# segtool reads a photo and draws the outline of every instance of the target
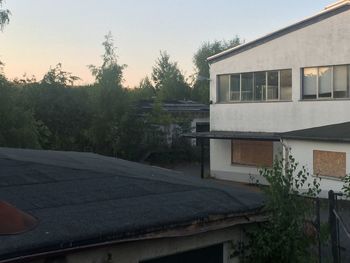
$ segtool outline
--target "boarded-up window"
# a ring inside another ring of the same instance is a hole
[[[314,174],[322,176],[327,176],[341,178],[345,176],[346,174],[346,153],[342,152],[338,152],[324,151],[314,150],[313,153],[313,164]]]
[[[256,166],[265,167],[272,167],[273,163],[273,142],[267,141],[242,140],[241,140],[232,140],[232,164],[239,164]]]

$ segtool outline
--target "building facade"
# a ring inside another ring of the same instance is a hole
[[[311,17],[258,39],[223,52],[209,58],[211,79],[210,98],[211,102],[210,111],[210,131],[254,132],[269,133],[281,133],[346,122],[350,122],[350,89],[350,1],[340,1]],[[231,140],[211,140],[211,176],[218,178],[245,182],[249,182],[250,178],[258,174],[257,167],[271,165],[274,158],[281,155],[283,149],[281,141],[249,140],[233,139]],[[339,151],[347,153],[344,148],[349,149],[350,145],[342,142],[341,147],[335,146],[323,147],[319,142],[293,141],[289,140],[291,152],[300,163],[306,165],[312,174],[317,174],[310,159],[315,157],[307,155],[306,146],[312,152],[320,148],[335,152]],[[323,189],[334,188],[338,191],[341,187],[341,181],[339,176],[330,175],[320,182]],[[345,164],[345,173],[349,173],[349,169]]]

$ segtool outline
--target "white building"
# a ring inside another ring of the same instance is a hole
[[[250,42],[220,53],[209,58],[211,79],[210,98],[210,124],[211,132],[206,136],[212,138],[210,150],[211,164],[211,176],[221,179],[249,182],[252,175],[258,175],[257,167],[271,165],[274,157],[283,151],[281,140],[291,149],[292,154],[302,165],[306,165],[311,174],[322,176],[321,185],[322,190],[340,190],[342,186],[341,178],[349,172],[350,143],[346,137],[350,137],[350,129],[346,122],[350,122],[350,1],[339,1],[314,16]],[[346,124],[316,129],[317,133],[313,134],[313,130],[304,131],[309,136],[297,136],[293,133],[284,135],[282,133],[340,123]],[[337,137],[332,136],[332,127],[338,128]],[[317,134],[323,135],[317,138]]]

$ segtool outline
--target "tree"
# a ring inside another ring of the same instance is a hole
[[[170,57],[167,52],[160,52],[160,57],[157,59],[156,64],[153,68],[152,77],[157,95],[161,100],[181,100],[190,98],[190,89],[188,84],[186,83],[185,78],[178,67],[177,63],[170,61]]]
[[[310,221],[313,211],[313,206],[311,198],[315,198],[321,191],[319,188],[320,184],[317,177],[309,181],[311,176],[304,166],[300,168],[295,159],[290,155],[287,160],[277,160],[271,169],[260,169],[260,175],[267,180],[270,186],[262,188],[266,198],[266,210],[269,216],[268,221],[259,225],[252,231],[247,233],[250,239],[248,247],[248,254],[246,259],[248,262],[267,263],[275,263],[283,262],[287,263],[300,262],[316,262],[316,257],[311,253],[312,247],[315,243],[316,239],[306,233],[306,229],[312,228]]]
[[[3,0],[0,0],[0,31],[1,31],[5,28],[3,27],[9,23],[9,17],[11,13],[10,12],[8,9],[2,9],[3,4]]]
[[[72,73],[64,71],[62,68],[62,64],[58,63],[54,68],[50,68],[50,69],[44,76],[42,80],[42,83],[51,84],[56,84],[65,86],[70,85],[74,86],[73,85],[75,81],[80,80],[80,78],[76,76],[72,75]]]
[[[91,71],[92,75],[96,77],[96,82],[103,87],[109,87],[122,88],[123,75],[123,71],[127,65],[123,64],[121,66],[118,62],[116,52],[116,48],[114,44],[113,36],[110,31],[105,37],[105,41],[101,44],[104,46],[105,51],[102,56],[103,62],[101,66],[99,67],[92,65],[87,66]]]
[[[22,92],[20,90],[13,86],[4,77],[0,75],[0,146],[5,147],[34,148],[40,148],[38,137],[37,123],[34,118],[31,108],[26,105]]]
[[[209,79],[210,75],[209,70],[209,64],[207,58],[211,56],[221,52],[225,50],[239,45],[242,43],[239,37],[236,37],[231,40],[227,41],[223,40],[224,41],[204,42],[201,47],[196,51],[193,58],[193,62],[195,66],[194,82],[192,92],[192,99],[199,101],[203,103],[209,103]]]
[[[133,91],[134,98],[132,99],[141,100],[139,99],[147,100],[155,98],[156,94],[156,91],[151,81],[148,77],[144,77],[146,78],[142,79],[138,87],[136,87]]]

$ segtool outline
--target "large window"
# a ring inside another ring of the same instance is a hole
[[[232,163],[237,164],[253,166],[262,167],[272,167],[273,161],[273,142],[267,141],[243,140],[232,140]]]
[[[272,101],[283,100],[287,101],[292,99],[292,70],[288,69],[286,70],[267,71],[259,72],[243,73],[218,76],[218,102],[234,102],[265,101]]]
[[[350,65],[341,65],[339,66],[327,66],[321,67],[305,68],[302,70],[303,80],[303,88],[302,99],[330,99],[349,98],[350,78]]]

